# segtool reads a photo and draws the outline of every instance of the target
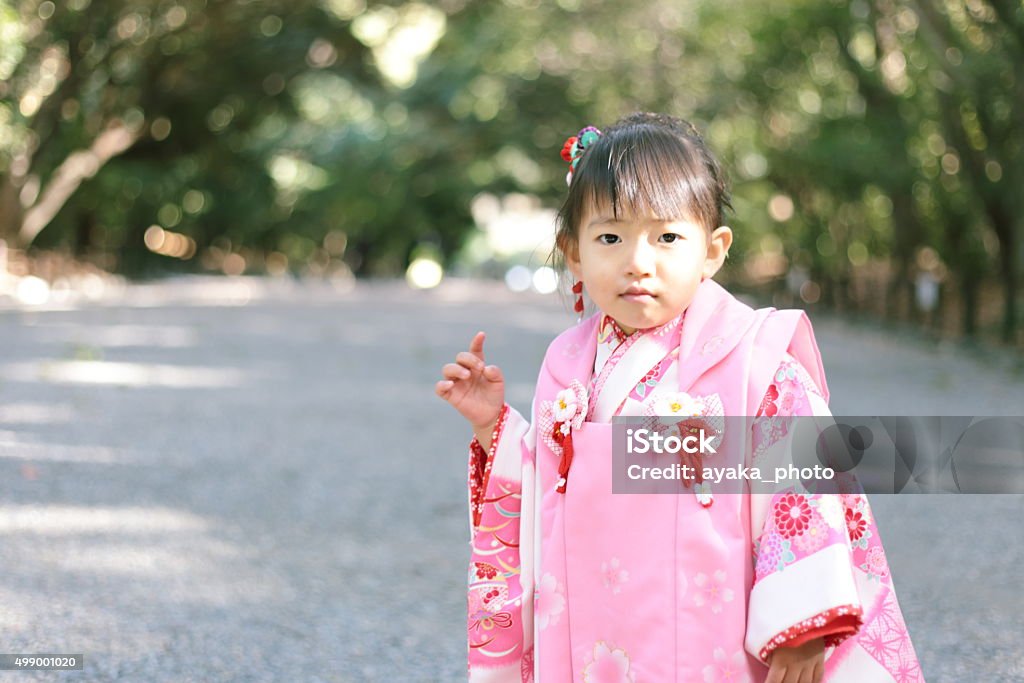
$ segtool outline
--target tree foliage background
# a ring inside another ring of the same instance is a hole
[[[364,275],[401,273],[417,251],[428,247],[450,264],[475,229],[470,207],[479,194],[528,194],[556,207],[564,191],[561,143],[585,123],[606,124],[634,110],[666,111],[697,122],[733,174],[738,240],[727,277],[798,299],[981,333],[1019,344],[1024,111],[1024,5],[1014,0],[660,0],[616,3],[524,0],[366,3],[362,0],[0,0],[0,238],[22,249],[63,249],[129,276],[178,269],[290,270],[323,274],[347,268]],[[146,247],[152,225],[187,238],[189,246],[169,256]],[[938,283],[940,305],[927,314],[915,294],[923,280]]]

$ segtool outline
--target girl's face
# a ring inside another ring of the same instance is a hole
[[[577,248],[566,250],[566,263],[576,279],[582,281],[589,296],[602,312],[612,317],[626,333],[662,325],[679,315],[689,306],[702,280],[715,274],[721,266],[732,240],[731,229],[719,226],[710,236],[702,225],[686,220],[662,220],[649,216],[621,214],[617,220],[609,207],[602,209],[593,207],[585,212],[579,229]]]

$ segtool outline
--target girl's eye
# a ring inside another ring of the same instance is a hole
[[[611,234],[603,234],[598,236],[598,240],[600,243],[609,245],[617,243],[621,240],[617,235]]]
[[[675,233],[666,233],[660,236],[660,241],[667,243],[672,243],[678,240],[682,239],[682,237]]]

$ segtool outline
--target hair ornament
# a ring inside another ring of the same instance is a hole
[[[587,126],[580,130],[578,134],[567,139],[563,146],[561,153],[562,158],[570,164],[569,172],[566,177],[567,185],[571,183],[572,175],[584,153],[593,143],[597,141],[602,134],[600,130],[593,126]]]

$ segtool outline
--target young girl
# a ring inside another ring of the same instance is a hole
[[[472,545],[468,600],[469,677],[471,681],[730,682],[811,683],[923,680],[892,585],[878,533],[864,495],[794,493],[713,496],[707,483],[696,482],[676,495],[612,494],[612,416],[666,416],[713,422],[725,416],[760,416],[770,428],[720,442],[740,462],[755,462],[787,440],[787,416],[828,415],[826,384],[809,320],[799,311],[752,310],[713,281],[733,241],[731,230],[720,223],[729,195],[720,165],[691,124],[668,116],[636,113],[601,133],[590,126],[568,141],[562,155],[570,162],[570,191],[558,217],[557,251],[575,280],[576,310],[582,313],[584,290],[599,310],[553,340],[540,371],[530,423],[505,403],[503,372],[485,363],[483,331],[447,366],[435,390],[469,421],[476,435],[471,444],[469,480]]]

